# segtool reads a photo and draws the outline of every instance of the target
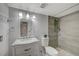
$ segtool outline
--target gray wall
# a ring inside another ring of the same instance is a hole
[[[6,7],[6,4],[0,3],[0,15],[2,15],[6,17],[8,17],[8,13],[9,15],[8,11],[9,12],[7,5]]]
[[[64,49],[76,55],[79,55],[79,12],[78,12],[71,14],[67,16],[61,18],[60,21],[60,27],[59,38],[58,43],[59,41],[59,46]]]
[[[9,30],[8,32],[9,26],[7,21],[8,17],[8,8],[5,4],[1,4],[0,2],[0,36],[3,36],[3,40],[1,41],[0,42],[0,57],[1,55],[5,56],[3,55],[8,55],[8,34]]]
[[[36,37],[40,38],[41,37],[45,34],[49,35],[48,34],[48,16],[34,13],[30,12],[31,17],[33,15],[37,16],[36,17],[35,21],[36,20],[37,21],[32,22],[31,19],[28,19],[27,23],[28,21],[28,37],[30,33],[30,36]],[[17,38],[21,37],[20,34],[20,21],[22,20],[19,19],[18,14],[20,10],[12,8],[9,8],[9,19],[10,17],[9,25],[10,29],[9,32],[10,30],[9,35],[9,41],[10,47],[11,45]],[[10,50],[9,49],[10,52],[10,56],[12,54],[11,51],[11,47]],[[27,11],[23,11],[24,13]]]

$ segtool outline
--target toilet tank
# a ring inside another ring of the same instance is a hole
[[[41,42],[42,46],[48,46],[49,40],[48,38],[41,38]]]

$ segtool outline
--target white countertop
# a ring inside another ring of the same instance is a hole
[[[36,38],[27,38],[29,39],[25,38],[27,39],[16,39],[14,43],[13,42],[12,46],[17,45],[27,44],[35,42],[36,42],[40,41]]]

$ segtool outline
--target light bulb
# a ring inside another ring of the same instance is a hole
[[[26,16],[26,17],[28,20],[30,16],[29,15],[28,13]]]
[[[22,18],[23,14],[22,16],[22,12],[19,13],[19,18]]]
[[[33,18],[34,19],[37,17],[34,15]]]

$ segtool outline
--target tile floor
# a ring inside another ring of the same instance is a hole
[[[75,56],[73,54],[64,50],[60,48],[56,48],[58,51],[58,55],[56,56]]]

